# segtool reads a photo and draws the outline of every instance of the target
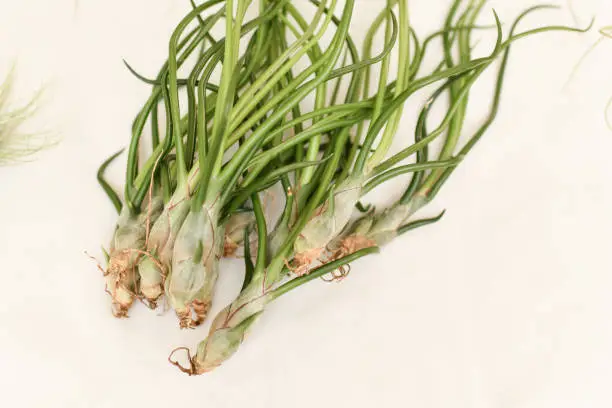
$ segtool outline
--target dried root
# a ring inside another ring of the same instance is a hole
[[[349,275],[350,271],[350,265],[347,264],[331,272],[328,277],[324,276],[321,277],[322,280],[328,283],[336,282],[338,283],[342,281]]]
[[[107,270],[105,271],[106,285],[106,291],[111,295],[113,316],[120,318],[124,318],[128,316],[128,311],[136,297],[135,290],[136,277],[134,267],[130,266],[131,250],[124,250],[122,251],[117,251],[111,256]]]
[[[197,369],[194,357],[192,357],[190,350],[186,347],[179,347],[171,351],[168,360],[171,364],[175,366],[181,371],[189,375],[189,376],[201,374],[202,373],[197,372]],[[187,368],[182,365],[177,361],[172,359],[174,355],[178,350],[182,350],[186,351],[187,356],[190,366]]]
[[[288,267],[295,275],[300,276],[307,275],[310,271],[310,267],[314,261],[319,260],[324,250],[323,248],[315,248],[310,250],[296,254],[290,264],[287,265]]]
[[[353,234],[346,237],[341,240],[337,248],[333,249],[328,247],[329,256],[324,263],[332,262],[354,253],[360,250],[376,246],[376,242],[373,240],[362,235]],[[350,265],[345,265],[330,273],[329,277],[320,278],[327,282],[339,282],[345,279],[350,274]]]
[[[211,302],[204,302],[200,300],[194,300],[185,308],[181,310],[177,310],[176,313],[179,320],[179,324],[181,329],[192,329],[202,324],[204,321],[210,309]]]
[[[168,361],[182,372],[190,376],[202,375],[208,372],[212,371],[220,365],[208,366],[206,367],[199,363],[196,356],[192,356],[191,351],[186,347],[178,347],[171,352],[168,358]],[[189,365],[186,367],[177,361],[173,359],[173,355],[178,351],[186,351],[187,360]]]
[[[354,253],[360,250],[368,248],[377,246],[375,241],[365,236],[361,235],[349,235],[341,240],[338,248],[333,252],[328,262],[337,260]]]

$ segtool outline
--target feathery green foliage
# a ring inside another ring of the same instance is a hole
[[[5,165],[26,160],[33,157],[36,153],[50,145],[49,141],[45,139],[44,135],[34,133],[24,128],[28,120],[36,113],[41,96],[40,92],[33,97],[28,103],[23,106],[17,108],[13,107],[13,103],[15,79],[15,70],[13,67],[0,86],[0,165]]]

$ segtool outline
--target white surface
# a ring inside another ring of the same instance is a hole
[[[45,123],[61,134],[63,143],[36,162],[0,171],[0,243],[2,296],[0,302],[0,393],[3,406],[12,407],[318,407],[518,407],[522,408],[611,407],[612,370],[612,260],[609,253],[612,240],[612,167],[609,159],[612,135],[603,122],[603,107],[611,95],[612,41],[604,42],[589,58],[566,90],[561,90],[574,63],[598,37],[595,31],[585,35],[550,33],[515,46],[499,118],[478,147],[461,166],[429,211],[449,209],[443,223],[413,233],[386,247],[382,255],[357,262],[349,279],[340,285],[312,284],[274,303],[236,356],[214,373],[190,379],[166,363],[167,352],[179,345],[195,346],[206,331],[179,332],[170,312],[161,318],[138,305],[129,320],[112,319],[101,276],[83,250],[99,256],[99,246],[108,242],[114,221],[114,211],[93,179],[99,162],[128,141],[131,120],[149,90],[122,68],[121,57],[152,74],[162,59],[169,32],[188,5],[187,0],[80,0],[75,12],[74,0],[0,0],[0,63],[5,67],[18,55],[21,92],[26,95],[43,83],[50,85]],[[422,30],[440,23],[446,1],[413,1],[413,18]],[[608,0],[575,2],[583,23],[596,12],[599,26],[612,23],[612,5]],[[224,269],[216,311],[232,298],[241,275],[239,262]],[[504,21],[508,21],[533,0],[491,1]],[[573,22],[566,11],[552,11],[530,19],[528,24]],[[358,0],[357,23],[369,20],[380,1]],[[486,109],[489,89],[483,85],[471,100],[477,109]],[[403,127],[410,135],[413,117],[407,114]],[[119,182],[123,170],[117,165],[111,175]]]

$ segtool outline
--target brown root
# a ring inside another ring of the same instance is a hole
[[[168,357],[168,362],[180,370],[184,373],[190,376],[195,375],[199,375],[207,373],[213,370],[218,367],[218,365],[207,367],[205,367],[198,363],[196,356],[192,356],[190,350],[186,347],[177,347],[172,351]],[[189,362],[189,367],[185,367],[177,361],[172,359],[175,353],[180,350],[187,352],[187,359]]]
[[[335,270],[331,272],[330,273],[328,277],[324,276],[321,277],[322,280],[328,283],[330,283],[334,282],[338,283],[342,281],[349,275],[350,271],[350,265],[346,265],[342,266]]]
[[[196,317],[194,321],[197,326],[203,323],[207,315],[209,310],[210,310],[211,302],[205,302],[198,300],[194,300],[191,305]]]
[[[176,311],[176,314],[179,320],[179,325],[181,329],[187,329],[194,328],[191,310],[189,307],[185,308],[186,309]]]
[[[175,366],[184,373],[188,374],[190,376],[197,374],[196,366],[194,362],[194,358],[191,355],[190,350],[186,347],[179,347],[172,350],[169,356],[168,360],[171,364]],[[180,350],[186,350],[188,360],[190,364],[190,368],[183,367],[179,362],[172,359],[173,355]]]
[[[211,302],[205,302],[198,300],[194,300],[188,305],[184,309],[175,311],[179,320],[179,324],[181,329],[192,329],[202,324],[204,321],[207,315],[211,305]]]
[[[120,251],[115,251],[111,256],[106,273],[107,274],[120,276],[125,274],[128,268],[131,254],[131,250],[124,250]]]
[[[136,283],[137,279],[135,266],[138,262],[138,259],[132,260],[132,256],[135,252],[139,257],[144,255],[153,258],[155,262],[160,265],[154,257],[147,252],[136,249],[124,249],[126,250],[116,251],[111,255],[107,270],[103,273],[107,280],[106,292],[111,296],[114,316],[121,318],[127,317],[129,308],[132,306],[134,299],[138,299],[144,302],[143,297],[150,303],[146,305],[151,308],[155,308],[158,295],[155,299],[144,297],[136,293],[137,287]]]
[[[98,259],[91,255],[86,251],[84,251],[85,255],[90,258],[90,259],[96,263],[96,266],[99,271],[102,272],[103,276],[106,276],[107,272],[105,271],[101,265],[101,264]]]
[[[363,249],[376,246],[376,242],[362,235],[350,235],[350,236],[343,238],[340,242],[338,247],[334,249],[329,248],[330,254],[329,258],[323,263],[328,263],[342,258]],[[350,272],[350,265],[347,264],[331,272],[328,277],[322,277],[321,279],[327,282],[340,282],[348,276]]]
[[[111,296],[112,304],[112,310],[114,317],[123,318],[127,317],[129,309],[133,303],[133,300],[138,296],[134,293],[133,282],[135,281],[134,270],[129,267],[130,252],[126,251],[117,251],[111,256],[107,270],[105,271],[106,285],[105,291]]]
[[[295,255],[290,265],[288,265],[289,268],[295,275],[300,276],[307,275],[310,271],[310,267],[312,263],[319,259],[323,251],[323,248],[316,248],[310,250],[299,253]]]
[[[141,302],[151,309],[157,309],[157,302],[163,294],[163,287],[160,283],[159,285],[151,286],[145,290],[141,287],[140,289],[141,295],[139,298]]]
[[[354,253],[360,250],[376,246],[376,242],[368,237],[361,235],[350,235],[350,236],[343,238],[340,243],[339,248],[332,252],[331,256],[328,262],[337,260]]]
[[[134,301],[130,300],[129,302],[122,302],[118,299],[117,292],[117,287],[135,296],[133,292],[121,284],[122,276],[126,275],[125,271],[120,271],[114,282],[112,291],[108,289],[108,284],[106,284],[104,290],[112,299],[111,310],[114,317],[119,318],[128,318],[128,311]],[[85,254],[96,263],[97,268],[106,278],[111,273],[110,262],[109,263],[109,270],[104,270],[97,259],[85,251]]]
[[[128,318],[128,311],[131,305],[122,305],[118,303],[113,302],[112,307],[112,313],[114,317],[119,318]]]
[[[157,303],[157,299],[149,299],[145,296],[143,296],[139,298],[140,302],[145,305],[145,306],[151,310],[153,310],[157,309],[158,305]]]
[[[171,352],[168,358],[168,361],[182,372],[187,374],[191,376],[204,374],[213,370],[219,366],[219,364],[205,367],[197,361],[196,356],[192,356],[190,350],[186,347],[178,347]],[[185,367],[177,361],[172,359],[175,353],[180,350],[186,352],[189,363],[189,367]]]

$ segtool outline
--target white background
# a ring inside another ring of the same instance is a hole
[[[100,246],[108,243],[116,215],[94,179],[100,161],[127,143],[132,119],[149,91],[122,67],[121,57],[152,76],[163,59],[170,31],[188,7],[188,0],[79,0],[76,8],[74,0],[0,0],[0,63],[4,71],[17,58],[21,99],[43,85],[47,88],[46,110],[36,123],[60,135],[61,145],[41,155],[38,161],[0,170],[0,398],[6,407],[332,407],[538,407],[610,407],[612,375],[612,214],[612,132],[606,128],[602,111],[612,92],[612,40],[603,42],[585,62],[569,85],[562,88],[578,58],[599,38],[595,30],[585,35],[551,33],[517,44],[512,54],[500,116],[483,140],[461,166],[428,211],[449,210],[443,222],[401,238],[384,249],[383,254],[356,262],[349,279],[336,286],[317,281],[273,303],[236,356],[212,374],[189,378],[166,363],[167,352],[180,345],[195,346],[207,330],[179,331],[171,313],[161,316],[137,305],[127,321],[112,318],[100,273],[84,251],[100,257]],[[411,0],[412,18],[420,33],[440,26],[448,1]],[[582,26],[595,14],[597,27],[612,23],[612,4],[607,0],[580,0],[576,7]],[[214,310],[223,307],[234,295],[242,274],[239,260],[225,265]],[[357,0],[354,30],[358,37],[383,1]],[[566,10],[544,12],[529,19],[523,27],[574,22]],[[486,112],[491,83],[485,83],[472,96],[473,127]],[[506,23],[533,0],[490,1]],[[402,133],[410,136],[415,117],[407,110]],[[122,169],[118,164],[110,174],[120,184]]]

